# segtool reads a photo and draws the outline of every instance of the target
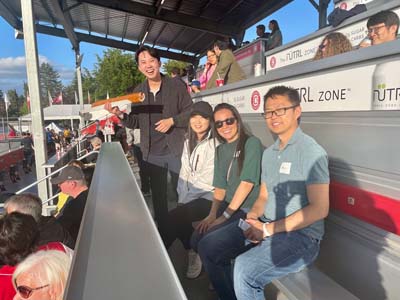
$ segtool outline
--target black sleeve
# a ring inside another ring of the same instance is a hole
[[[186,88],[185,84],[176,80],[176,87],[178,95],[178,104],[179,114],[173,116],[174,124],[175,127],[187,128],[189,120],[190,117],[191,107],[193,103],[192,99]]]

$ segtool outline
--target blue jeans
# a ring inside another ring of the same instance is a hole
[[[257,299],[264,300],[264,286],[271,282],[273,279],[282,277],[288,274],[297,272],[313,262],[319,253],[319,241],[303,234],[297,230],[293,232],[285,232],[276,234],[269,238],[264,239],[261,243],[236,258],[234,270],[234,289],[238,300]]]
[[[240,209],[228,220],[222,224],[213,228],[201,237],[196,230],[192,237],[192,248],[198,252],[201,258],[205,270],[208,274],[211,282],[221,300],[227,300],[236,299],[232,279],[232,267],[231,260],[251,247],[252,245],[245,246],[245,238],[243,232],[238,226],[239,218],[246,219],[246,213]],[[222,212],[219,210],[220,215],[227,206],[227,202],[226,205],[221,205]]]

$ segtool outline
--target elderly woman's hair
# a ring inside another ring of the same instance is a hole
[[[71,263],[70,257],[64,252],[56,250],[42,250],[44,251],[39,251],[30,255],[18,265],[13,274],[13,282],[14,286],[19,275],[23,273],[30,273],[43,282],[39,284],[42,285],[49,284],[51,289],[53,287],[58,294],[56,299],[62,299]]]
[[[332,56],[347,52],[352,50],[352,44],[344,34],[338,32],[334,32],[329,34],[322,40],[321,45],[326,41],[328,41],[328,43],[325,50],[325,57],[323,55],[322,49],[318,49],[315,56],[313,60],[318,60],[324,58]]]
[[[0,219],[0,259],[4,264],[14,266],[21,262],[23,259],[36,250],[36,245],[39,234],[37,223],[34,218],[30,215],[23,214],[18,212],[14,212],[6,215]]]
[[[101,146],[102,144],[102,142],[100,138],[98,137],[93,137],[90,141],[91,144],[94,145]]]
[[[42,211],[42,202],[40,198],[36,195],[32,193],[25,193],[23,194],[15,195],[6,200],[4,207],[7,212],[9,207],[13,207],[14,211],[25,214],[33,216],[36,222],[39,222],[41,217]]]

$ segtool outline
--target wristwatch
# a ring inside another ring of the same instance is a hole
[[[271,235],[270,231],[269,233],[266,227],[267,224],[269,224],[269,222],[266,223],[264,223],[263,226],[263,235],[264,239],[266,237],[270,237]]]

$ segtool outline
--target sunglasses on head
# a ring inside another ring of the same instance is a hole
[[[16,289],[20,296],[25,299],[29,298],[34,291],[42,289],[49,286],[49,284],[43,286],[35,288],[31,288],[26,286],[17,286]]]
[[[215,126],[216,128],[220,128],[223,127],[223,124],[226,123],[226,125],[233,125],[235,123],[236,119],[237,118],[232,117],[230,118],[228,118],[224,120],[219,121],[215,121]]]

